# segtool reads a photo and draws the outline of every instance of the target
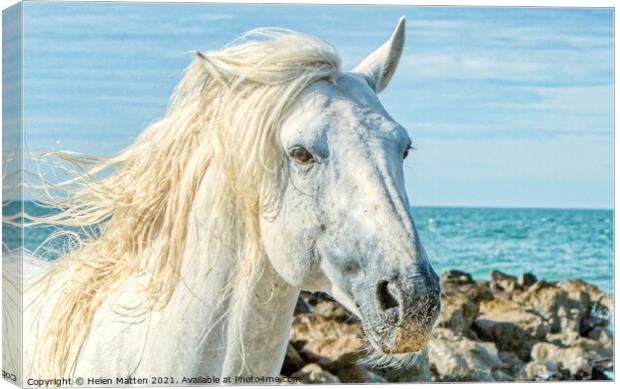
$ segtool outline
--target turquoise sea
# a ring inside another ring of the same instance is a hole
[[[422,242],[435,269],[439,272],[450,269],[458,269],[471,273],[474,277],[487,279],[493,269],[516,275],[525,272],[532,272],[539,278],[550,280],[570,278],[579,278],[597,285],[607,292],[613,293],[613,210],[465,208],[436,207],[415,207],[412,211]],[[44,226],[26,229],[24,242],[27,249],[33,251],[53,232],[52,228]],[[19,246],[19,234],[17,229],[4,225],[3,251]],[[45,212],[54,212],[36,207],[33,203],[27,202],[26,209],[29,213],[39,215]],[[14,214],[17,209],[17,202],[3,205],[4,216]],[[46,247],[53,249],[61,247],[63,242],[54,241]],[[46,255],[53,257],[54,249]]]
[[[457,269],[471,273],[474,277],[488,279],[491,271],[495,269],[514,275],[532,271],[539,279],[553,280],[577,278],[593,283],[609,293],[613,293],[614,260],[613,241],[613,210],[546,209],[421,207],[411,209],[421,238],[430,260],[437,271]]]

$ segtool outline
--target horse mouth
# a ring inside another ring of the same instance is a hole
[[[387,355],[393,355],[415,353],[422,351],[426,345],[431,335],[432,326],[422,326],[415,325],[411,326],[400,326],[396,328],[379,332],[374,329],[368,329],[364,325],[364,331],[369,342],[376,353]]]
[[[376,368],[389,368],[393,369],[408,368],[417,365],[422,357],[422,360],[426,353],[426,346],[430,335],[430,331],[425,335],[416,336],[405,341],[402,338],[400,344],[386,344],[375,332],[364,329],[366,342],[365,347],[365,356],[359,361],[363,365],[370,366]]]
[[[372,319],[362,320],[364,332],[368,341],[372,347],[374,353],[385,355],[398,355],[416,353],[423,351],[430,338],[432,330],[440,312],[440,305],[438,302],[431,307],[427,306],[423,309],[425,314],[395,322],[389,320],[385,320],[379,315],[375,315]],[[423,310],[421,308],[418,313]]]

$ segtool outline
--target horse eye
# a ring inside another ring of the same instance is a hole
[[[301,163],[306,163],[314,161],[314,158],[312,154],[302,147],[294,147],[290,152],[290,156],[298,162]]]
[[[410,146],[404,151],[403,156],[403,160],[407,158],[409,154],[409,151],[413,148]]]

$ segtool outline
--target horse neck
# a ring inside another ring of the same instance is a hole
[[[221,376],[277,376],[283,360],[288,340],[292,314],[299,291],[280,278],[267,259],[262,266],[262,271],[251,282],[234,282],[236,265],[231,258],[209,258],[209,249],[204,247],[207,231],[201,227],[201,221],[209,217],[208,191],[211,183],[218,178],[217,172],[211,167],[202,181],[191,216],[187,243],[181,269],[181,280],[168,306],[172,310],[164,315],[171,319],[170,328],[177,333],[174,348],[184,345],[199,351],[185,361],[178,360],[174,363],[179,365],[179,371],[187,371],[188,366],[194,366],[191,373]],[[183,325],[174,322],[174,318],[181,318]],[[167,332],[168,340],[171,334]]]

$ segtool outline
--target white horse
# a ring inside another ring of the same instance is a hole
[[[166,116],[145,130],[133,144],[112,159],[95,160],[66,153],[51,154],[87,168],[87,172],[54,187],[72,194],[48,202],[64,212],[32,220],[66,226],[102,225],[101,230],[89,237],[74,238],[75,247],[51,263],[28,257],[23,260],[26,284],[24,299],[24,380],[87,377],[112,378],[115,385],[117,378],[148,377],[149,383],[185,384],[183,377],[218,377],[223,383],[238,376],[277,376],[284,358],[294,306],[301,290],[327,292],[361,319],[366,336],[377,354],[398,356],[419,351],[425,345],[439,310],[439,281],[423,250],[409,210],[402,165],[411,145],[406,130],[391,118],[377,98],[395,72],[404,44],[405,21],[401,19],[390,39],[350,72],[339,71],[340,60],[332,46],[316,38],[284,29],[257,29],[222,50],[198,53],[174,93]],[[151,377],[162,377],[161,382],[151,382]]]

